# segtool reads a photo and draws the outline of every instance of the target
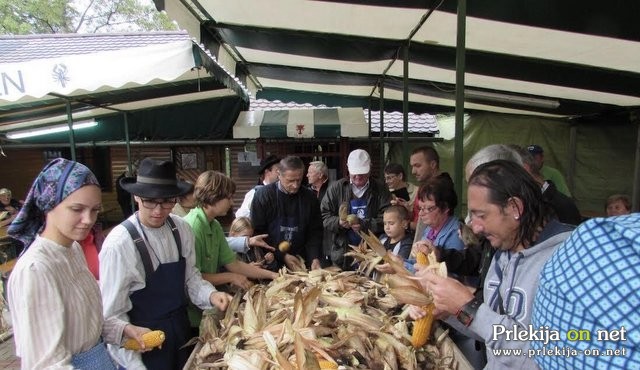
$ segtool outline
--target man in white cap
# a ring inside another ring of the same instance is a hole
[[[325,258],[333,264],[345,269],[351,268],[351,261],[343,255],[349,251],[348,245],[356,245],[361,241],[357,233],[360,229],[365,232],[369,230],[378,235],[384,232],[383,225],[383,212],[390,204],[391,196],[385,185],[375,180],[370,178],[371,162],[369,154],[361,149],[356,149],[349,154],[347,165],[349,176],[334,182],[330,185],[321,203],[321,211],[325,230],[332,235],[331,243],[325,243]],[[357,216],[357,219],[352,217],[346,220],[340,220],[339,211],[342,204],[347,206],[348,214]]]

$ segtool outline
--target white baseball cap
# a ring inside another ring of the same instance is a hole
[[[370,173],[370,168],[371,162],[369,154],[365,151],[361,149],[356,149],[351,152],[348,157],[347,165],[348,169],[350,175],[361,175]]]

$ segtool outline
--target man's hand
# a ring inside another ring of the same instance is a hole
[[[311,269],[314,270],[321,269],[321,267],[320,260],[316,258],[317,259],[313,259],[311,265]]]
[[[123,330],[123,337],[129,338],[135,339],[138,343],[141,349],[139,352],[147,352],[153,349],[146,349],[142,335],[146,333],[151,331],[149,328],[141,327],[130,324],[127,324]],[[124,338],[123,339],[124,344]]]
[[[217,308],[222,311],[225,311],[228,305],[232,298],[232,296],[226,293],[222,292],[216,292],[212,292],[210,296],[210,303]]]
[[[269,245],[265,240],[268,236],[268,234],[259,234],[261,235],[256,235],[249,238],[249,242],[247,243],[251,246],[258,247],[271,251],[275,251],[275,248]]]
[[[473,294],[470,290],[457,280],[450,278],[440,277],[427,268],[416,273],[417,277],[421,278],[421,282],[427,290],[431,292],[436,309],[443,312],[434,313],[434,315],[443,313],[455,315],[459,309],[474,298]]]
[[[289,270],[294,271],[304,271],[305,269],[305,265],[296,256],[289,254],[285,254],[284,259],[285,264]]]

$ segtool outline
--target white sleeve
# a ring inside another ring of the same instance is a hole
[[[100,286],[103,302],[103,311],[105,319],[105,325],[115,327],[107,331],[116,332],[114,338],[109,338],[108,342],[121,343],[124,328],[130,321],[127,312],[131,310],[132,306],[130,295],[133,291],[144,288],[145,284],[144,270],[136,266],[136,262],[140,260],[139,255],[133,244],[132,240],[125,228],[119,224],[107,235],[99,255],[100,269]],[[117,345],[108,344],[109,351],[119,364],[129,369],[145,369],[139,352],[126,350]]]
[[[250,217],[250,211],[251,205],[255,192],[255,188],[250,189],[245,196],[242,204],[235,214],[236,218],[243,217]]]
[[[241,237],[226,237],[227,242],[229,246],[234,252],[239,253],[245,254],[248,252],[249,248],[248,241],[248,237],[244,236],[239,236]]]

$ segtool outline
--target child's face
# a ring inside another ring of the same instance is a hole
[[[253,236],[253,229],[251,228],[247,228],[239,232],[230,232],[229,235],[235,237],[249,237]]]
[[[397,212],[385,212],[383,215],[384,230],[389,238],[398,238],[404,236],[407,225],[407,220],[402,220]]]

